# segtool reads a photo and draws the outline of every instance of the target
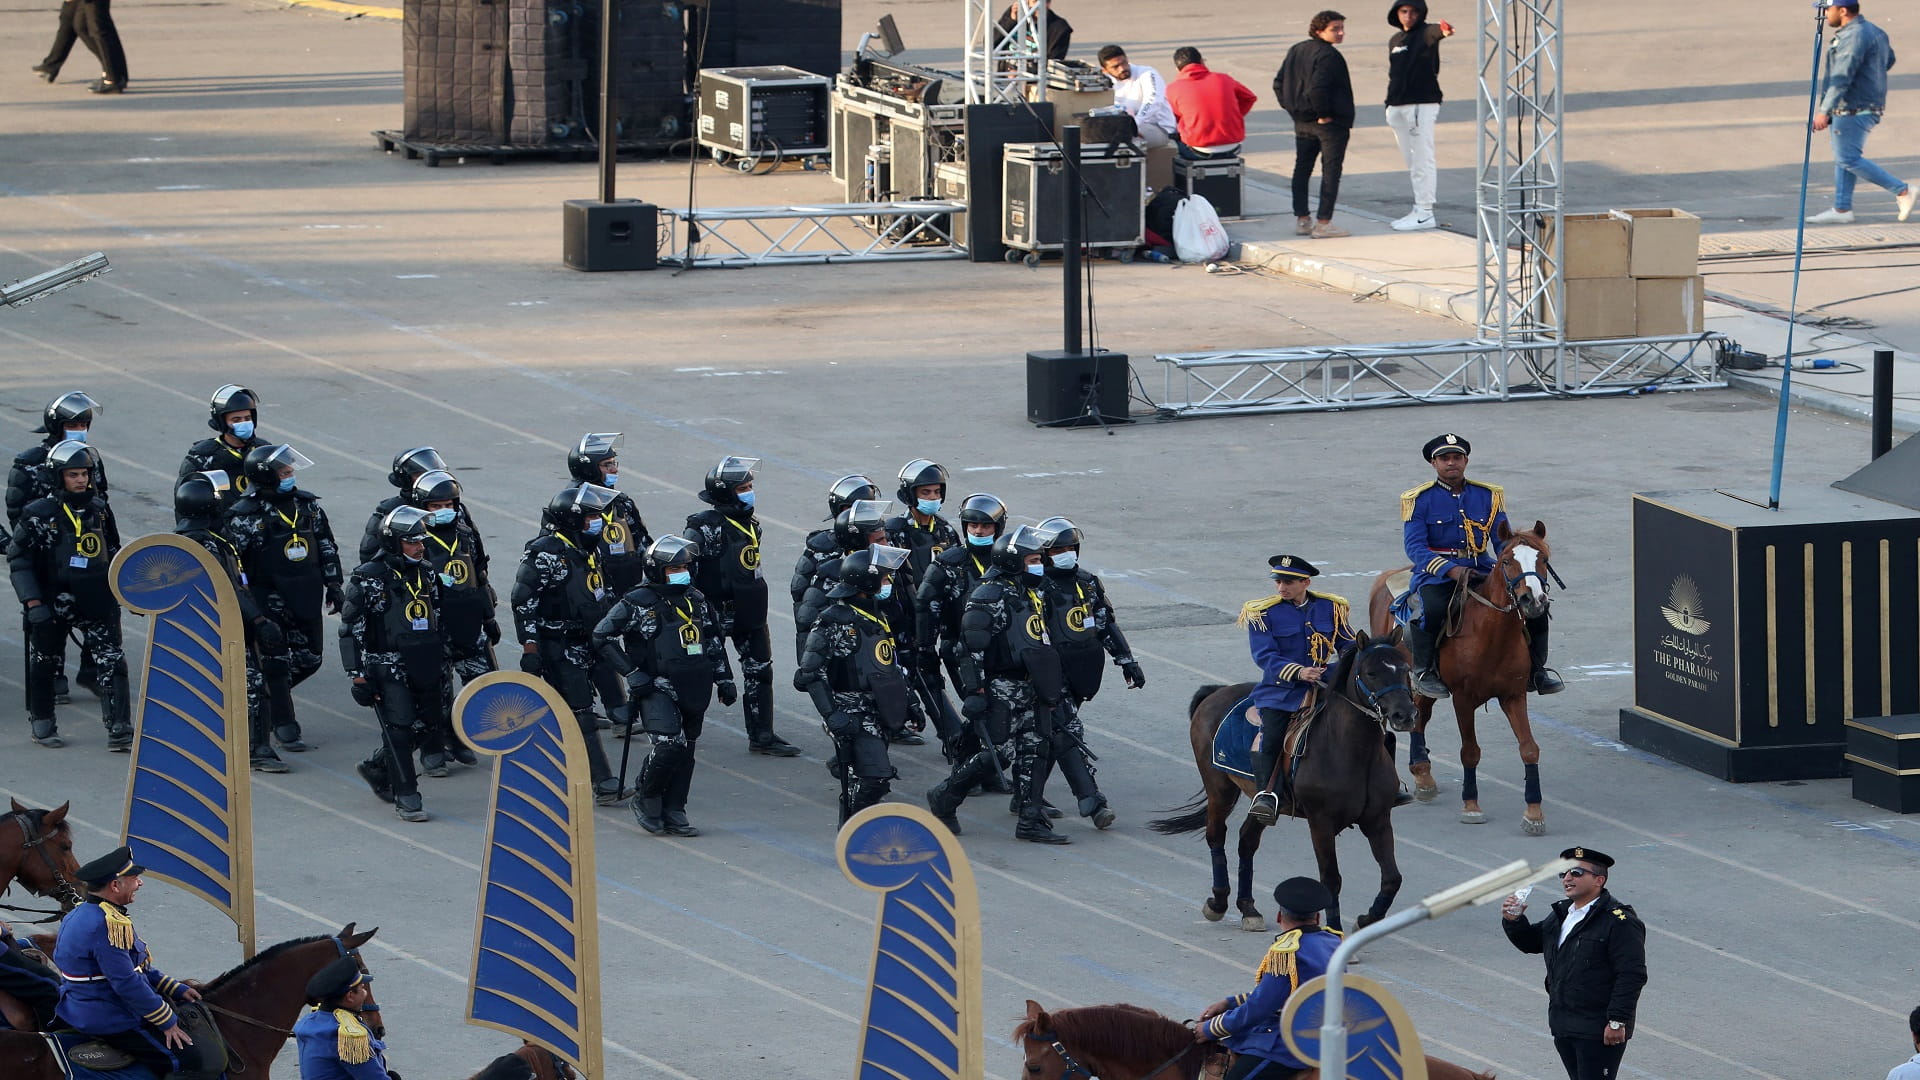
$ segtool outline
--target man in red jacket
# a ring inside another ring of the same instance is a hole
[[[1245,118],[1258,99],[1253,92],[1230,76],[1210,71],[1204,64],[1199,50],[1189,46],[1176,50],[1173,59],[1178,75],[1166,89],[1166,99],[1177,121],[1177,153],[1190,161],[1237,156],[1246,133]]]

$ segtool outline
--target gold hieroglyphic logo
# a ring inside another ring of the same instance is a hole
[[[1704,617],[1705,605],[1698,585],[1690,575],[1680,574],[1671,583],[1667,601],[1660,609],[1666,621],[1676,629],[1693,636],[1703,636],[1713,624]]]

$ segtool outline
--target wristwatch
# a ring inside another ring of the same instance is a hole
[[[1608,1021],[1608,1027],[1610,1030],[1619,1031],[1624,1030],[1625,1024],[1619,1020]]]

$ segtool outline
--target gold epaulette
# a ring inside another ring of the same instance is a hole
[[[1266,629],[1265,612],[1272,607],[1284,601],[1277,593],[1263,598],[1246,602],[1242,607],[1236,622],[1242,628]]]
[[[1492,497],[1490,517],[1504,512],[1504,491],[1502,486],[1469,479],[1467,483],[1482,487],[1490,491]]]
[[[1337,621],[1344,626],[1349,623],[1350,603],[1346,598],[1335,594],[1314,592],[1310,590],[1308,595],[1312,598],[1330,601],[1334,605]]]
[[[335,1009],[333,1015],[337,1024],[337,1055],[343,1063],[353,1065],[362,1064],[371,1059],[372,1051],[369,1032],[357,1019],[354,1014],[344,1009]]]
[[[130,917],[110,906],[102,904],[101,908],[110,944],[119,949],[133,949],[135,940],[134,926]]]
[[[1433,486],[1436,481],[1430,481],[1402,493],[1400,497],[1403,523],[1412,519],[1416,502],[1420,494],[1427,489]]]
[[[1302,934],[1299,929],[1293,929],[1278,936],[1256,970],[1256,976],[1277,975],[1293,978],[1296,971],[1295,964]]]

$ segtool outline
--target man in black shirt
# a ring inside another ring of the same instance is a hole
[[[1292,178],[1292,193],[1297,235],[1319,238],[1336,238],[1351,235],[1331,223],[1347,146],[1356,113],[1348,67],[1337,46],[1344,39],[1345,17],[1330,10],[1317,13],[1310,22],[1310,37],[1292,47],[1275,78],[1274,88],[1280,104],[1294,120],[1296,157]],[[1316,158],[1320,164],[1322,179],[1317,216],[1310,216],[1308,193]]]
[[[1436,24],[1427,23],[1428,8],[1425,0],[1394,0],[1387,20],[1397,31],[1389,42],[1389,72],[1385,116],[1409,168],[1415,204],[1410,213],[1392,223],[1396,231],[1414,231],[1435,228],[1436,166],[1433,133],[1443,98],[1439,83],[1440,56],[1437,46],[1455,30],[1443,20]]]

